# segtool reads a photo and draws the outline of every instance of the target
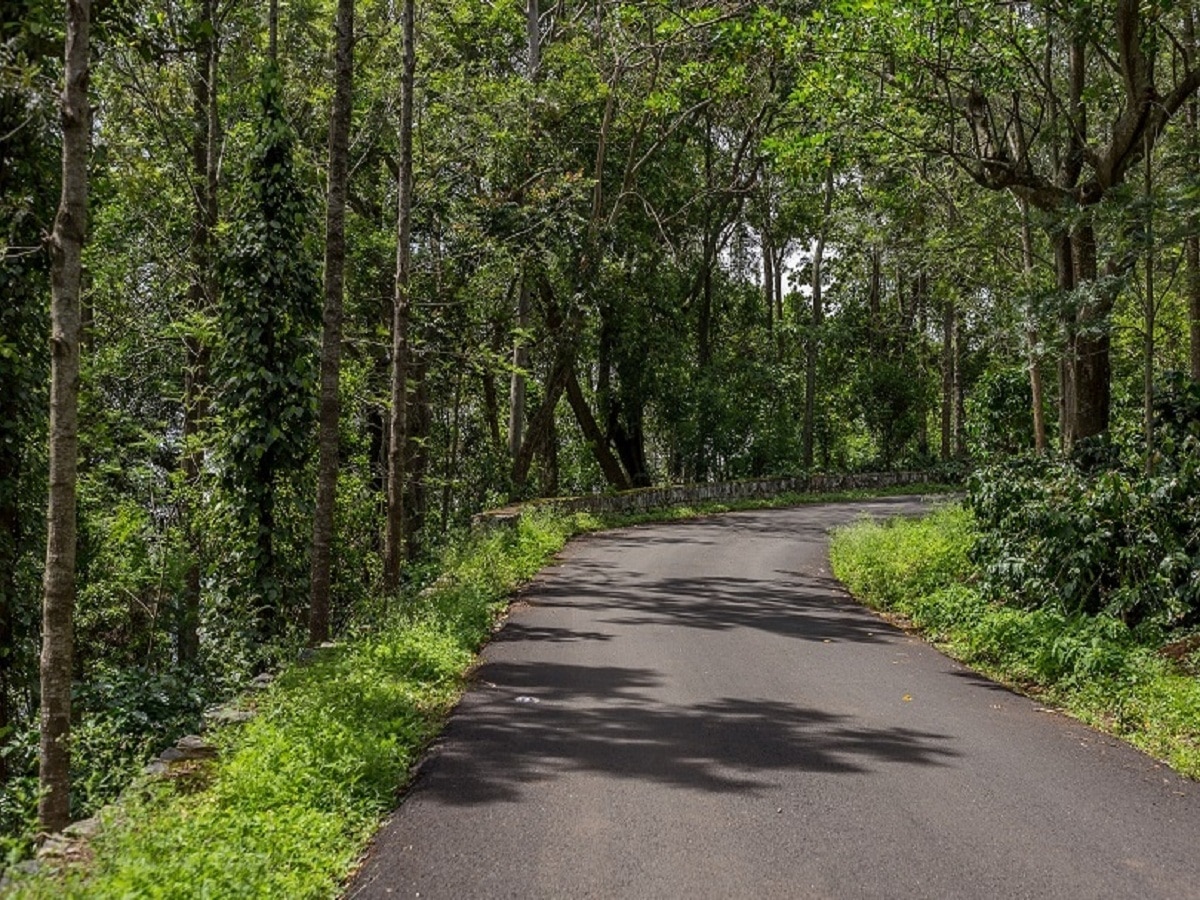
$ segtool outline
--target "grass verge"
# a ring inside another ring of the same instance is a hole
[[[86,847],[85,857],[59,869],[17,879],[9,885],[13,896],[23,898],[334,897],[383,817],[392,809],[414,763],[440,729],[464,687],[467,673],[518,586],[532,578],[572,535],[619,526],[684,519],[730,511],[946,490],[933,485],[824,495],[790,495],[764,500],[695,506],[620,516],[566,515],[547,508],[525,513],[516,528],[477,533],[446,554],[435,582],[389,615],[387,626],[282,674],[266,691],[243,698],[257,715],[244,724],[219,728],[208,735],[221,751],[215,761],[197,764],[172,778],[140,781],[101,814],[101,829]]]
[[[972,569],[967,555],[975,535],[970,513],[954,504],[921,519],[857,523],[837,532],[830,547],[834,573],[856,597],[876,609],[898,615],[941,646],[946,652],[997,680],[1060,707],[1085,722],[1124,739],[1191,778],[1200,778],[1200,679],[1183,672],[1153,647],[1140,642],[1121,621],[1106,617],[1069,616],[1047,609],[1020,609],[986,601],[970,584]]]

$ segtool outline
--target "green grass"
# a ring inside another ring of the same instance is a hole
[[[968,555],[974,533],[970,514],[958,506],[948,506],[923,519],[857,523],[835,533],[831,549],[834,572],[863,602],[887,613],[898,615],[954,656],[996,679],[1061,707],[1082,720],[1126,740],[1192,778],[1200,778],[1200,679],[1183,672],[1143,643],[1119,620],[1106,617],[1069,616],[1046,609],[1021,609],[988,602],[970,584],[972,570]]]
[[[438,576],[425,591],[402,598],[385,628],[359,636],[307,665],[291,667],[267,691],[242,698],[258,715],[246,724],[219,729],[209,736],[222,750],[217,761],[199,766],[185,779],[141,782],[103,812],[101,833],[91,842],[89,859],[57,873],[48,872],[16,882],[13,895],[25,898],[334,897],[383,817],[393,808],[415,762],[440,729],[464,687],[467,673],[518,586],[533,577],[573,534],[645,522],[678,520],[729,511],[935,490],[934,486],[896,490],[788,497],[601,517],[539,509],[525,513],[517,526],[475,534],[445,554]]]

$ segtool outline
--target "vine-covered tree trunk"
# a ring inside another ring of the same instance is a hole
[[[413,180],[412,170],[413,94],[415,80],[414,13],[413,0],[404,0],[401,25],[403,45],[402,55],[399,166],[398,183],[396,272],[392,322],[391,406],[388,455],[387,515],[384,554],[384,582],[386,590],[394,591],[399,585],[408,529],[405,498],[405,460],[408,443],[408,372],[410,301],[411,219]]]
[[[70,822],[70,794],[69,751],[74,640],[76,537],[76,492],[78,453],[78,405],[80,362],[80,293],[82,273],[81,254],[86,231],[90,118],[88,95],[91,0],[68,0],[64,79],[61,108],[63,150],[61,201],[48,242],[51,259],[51,362],[49,496],[40,671],[41,693],[39,782],[42,793],[38,804],[39,826],[48,833],[61,830]]]
[[[339,469],[340,379],[345,259],[346,254],[345,221],[348,181],[349,136],[351,120],[353,82],[354,0],[338,0],[336,19],[336,43],[334,59],[334,94],[330,120],[324,279],[324,298],[318,431],[318,477],[313,529],[309,619],[309,642],[315,645],[329,639],[332,554],[336,492]]]

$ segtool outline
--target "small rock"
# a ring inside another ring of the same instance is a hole
[[[239,709],[232,707],[215,707],[205,711],[204,718],[209,725],[218,725],[241,724],[255,717],[255,713],[250,710]]]
[[[35,853],[38,860],[51,859],[60,859],[66,856],[71,847],[71,841],[60,834],[49,835]]]
[[[37,875],[41,868],[41,863],[36,859],[26,859],[7,869],[0,880],[0,896],[7,896],[19,880]]]
[[[256,690],[265,690],[271,685],[275,678],[274,674],[263,672],[250,681],[249,687]]]
[[[100,830],[100,822],[98,818],[93,816],[89,818],[83,819],[70,824],[63,831],[63,836],[76,840],[89,840],[95,836]]]
[[[216,757],[218,753],[217,748],[200,736],[193,734],[182,738],[175,744],[175,749],[187,755],[183,758],[194,759],[210,759]]]
[[[142,774],[151,777],[159,777],[168,773],[169,769],[169,765],[160,759],[156,759],[143,767]]]

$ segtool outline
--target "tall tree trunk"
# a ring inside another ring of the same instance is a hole
[[[775,329],[775,303],[774,290],[775,286],[774,267],[774,255],[769,228],[769,221],[765,221],[761,234],[761,242],[763,273],[763,295],[767,316],[768,332],[773,334]],[[764,215],[769,218],[769,209]]]
[[[1189,366],[1191,378],[1200,382],[1200,235],[1197,231],[1197,223],[1193,220],[1185,239],[1186,273],[1185,288],[1188,305],[1189,337]],[[1185,128],[1187,159],[1190,172],[1200,171],[1200,101],[1193,95],[1188,101],[1185,108]],[[1196,64],[1197,44],[1193,3],[1187,2],[1184,11],[1185,53],[1189,67]]]
[[[1027,315],[1026,334],[1028,362],[1032,402],[1032,414],[1035,451],[1042,455],[1047,450],[1044,408],[1044,392],[1038,350],[1039,336],[1030,311]],[[1032,289],[1035,270],[1035,261],[1028,201],[1020,200],[1019,205],[1021,216],[1021,234],[1023,266],[1027,287]]]
[[[528,263],[524,263],[518,275],[517,333],[513,340],[512,362],[513,368],[510,378],[508,443],[510,459],[515,459],[522,445],[526,411],[526,376],[530,363],[525,333],[529,326],[530,289]],[[540,60],[540,13],[538,0],[527,0],[527,55],[528,77],[531,84],[536,83]],[[528,172],[532,172],[533,161],[531,157],[526,159]],[[530,119],[530,145],[533,139],[533,123]]]
[[[80,320],[81,254],[86,231],[90,118],[88,95],[91,0],[67,0],[64,83],[61,99],[62,159],[61,200],[48,242],[51,259],[51,352],[49,492],[40,671],[41,700],[39,777],[41,792],[38,807],[40,829],[49,832],[61,831],[70,821],[69,750],[74,639],[76,544],[76,495],[78,452],[78,404],[80,361]]]
[[[529,76],[531,80],[536,79],[540,63],[540,17],[539,0],[527,0],[527,39]]]
[[[1156,317],[1154,231],[1152,141],[1148,135],[1145,141],[1144,178],[1144,199],[1146,204],[1144,278],[1144,285],[1143,390],[1143,419],[1145,450],[1144,466],[1147,475],[1152,475],[1154,471],[1155,437],[1154,426],[1154,369]]]
[[[1067,312],[1061,318],[1064,332],[1063,354],[1059,361],[1059,430],[1060,450],[1067,451],[1071,444],[1071,430],[1074,400],[1072,355],[1075,329],[1073,316]],[[1054,252],[1057,290],[1065,297],[1075,286],[1070,235],[1065,231],[1056,231],[1051,236]]]
[[[519,275],[517,318],[518,333],[514,339],[512,360],[513,366],[510,383],[509,421],[508,426],[508,443],[510,456],[514,460],[523,442],[526,399],[526,374],[530,364],[529,353],[524,334],[529,324],[530,290],[527,273],[523,271]]]
[[[392,592],[398,587],[408,531],[405,497],[405,459],[408,442],[407,412],[410,299],[411,217],[413,183],[412,172],[413,93],[415,80],[414,0],[403,0],[402,15],[403,55],[399,133],[400,152],[398,182],[397,255],[392,327],[391,407],[388,458],[388,502],[384,556],[384,587]]]
[[[951,458],[953,450],[953,409],[955,360],[954,347],[954,325],[956,317],[954,302],[948,298],[943,305],[941,365],[942,387],[940,430],[940,456],[943,462],[947,461]]]
[[[804,470],[811,470],[814,463],[814,442],[816,407],[816,388],[820,333],[824,318],[823,295],[823,259],[834,188],[834,175],[832,163],[826,171],[822,217],[812,258],[811,305],[810,331],[806,344],[806,359],[804,413],[802,437],[803,463]]]
[[[965,381],[966,339],[964,332],[964,318],[960,310],[955,310],[953,329],[954,362],[953,369],[953,388],[955,412],[954,417],[954,448],[955,456],[961,459],[966,457],[965,404],[966,385]]]
[[[6,748],[12,739],[8,728],[12,725],[12,696],[17,658],[15,643],[17,595],[16,574],[22,539],[19,486],[23,457],[17,441],[6,441],[0,448],[0,750]],[[0,417],[14,424],[22,421],[16,391],[0,393]],[[6,754],[0,752],[0,786],[7,782],[10,773]]]
[[[212,312],[217,303],[217,273],[214,249],[214,236],[218,218],[218,162],[220,131],[217,99],[219,44],[214,0],[205,0],[201,5],[192,90],[194,131],[192,148],[193,190],[191,269],[187,303],[192,313]],[[177,649],[179,662],[188,666],[197,659],[199,651],[198,633],[201,596],[201,537],[195,524],[192,505],[197,498],[204,454],[199,435],[208,414],[207,391],[211,349],[198,335],[189,335],[185,342],[186,364],[184,377],[182,470],[187,491],[184,513],[190,557],[184,579],[184,589],[178,622]]]
[[[354,0],[338,0],[336,19],[336,40],[334,60],[334,93],[330,120],[324,277],[324,297],[318,432],[318,482],[313,526],[309,618],[309,642],[314,645],[328,640],[330,635],[330,599],[334,518],[339,465],[340,381],[345,259],[346,255],[345,218],[348,185],[349,141],[353,95]]]
[[[1110,337],[1106,327],[1110,303],[1104,298],[1095,300],[1089,299],[1079,305],[1074,323],[1073,344],[1070,360],[1071,365],[1072,411],[1070,429],[1072,442],[1101,434],[1108,428],[1111,394]],[[1071,242],[1075,284],[1096,284],[1098,274],[1094,227],[1085,222],[1072,231]]]
[[[406,558],[413,559],[419,555],[421,548],[420,537],[427,516],[428,500],[427,486],[429,461],[428,444],[432,422],[432,410],[429,398],[427,377],[428,361],[425,352],[417,351],[413,353],[412,376],[412,399],[408,419],[408,446],[406,452],[405,471],[407,475],[405,489],[406,497],[405,532]]]
[[[458,464],[461,445],[461,421],[462,399],[464,377],[462,368],[455,370],[451,422],[448,431],[441,499],[440,520],[440,530],[443,537],[447,533],[452,508],[453,490],[458,474]]]
[[[540,405],[530,418],[525,440],[514,461],[512,479],[514,496],[518,496],[524,490],[535,453],[541,443],[547,439],[558,403],[566,386],[570,368],[570,361],[561,354],[545,386],[545,395]]]

